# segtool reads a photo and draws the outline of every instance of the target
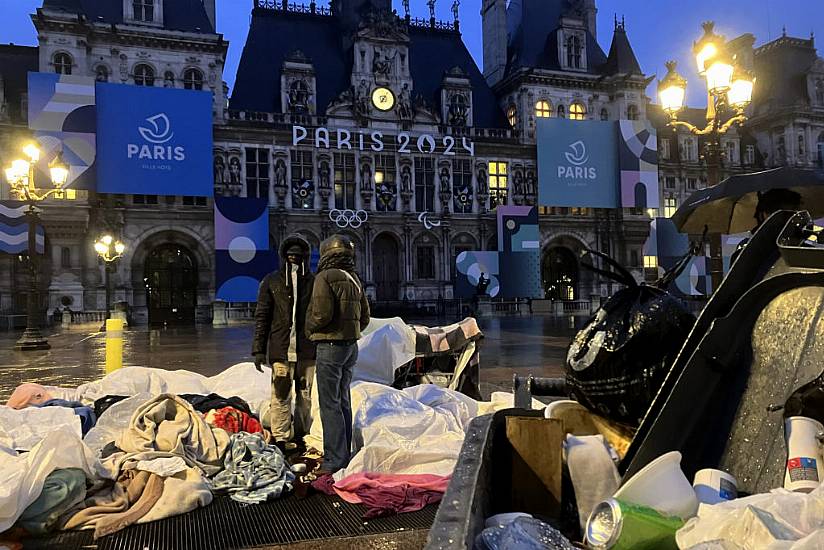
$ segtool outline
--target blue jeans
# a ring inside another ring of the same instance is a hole
[[[350,390],[353,368],[358,358],[358,347],[356,342],[350,345],[340,345],[320,342],[317,346],[316,365],[316,372],[320,413],[323,431],[324,459],[322,469],[333,472],[346,467],[350,460],[352,440],[352,418]]]

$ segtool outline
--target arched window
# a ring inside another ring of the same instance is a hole
[[[547,118],[551,117],[552,108],[549,102],[545,100],[539,100],[536,104],[535,109],[535,113],[537,117],[542,118]]]
[[[567,66],[571,68],[582,68],[582,50],[581,39],[577,36],[571,36],[566,39],[567,59]]]
[[[136,21],[149,22],[154,22],[154,0],[133,0],[133,6],[134,18]]]
[[[515,105],[510,105],[507,110],[507,119],[510,126],[514,128],[517,124],[517,110]]]
[[[68,53],[61,52],[54,55],[53,61],[55,73],[65,75],[72,75],[72,64],[73,66],[72,58]]]
[[[572,120],[585,120],[586,116],[586,108],[583,104],[579,102],[574,102],[570,107],[570,114],[569,118]]]
[[[566,113],[565,108],[562,104],[557,107],[557,114],[558,118],[566,118]]]
[[[155,71],[148,65],[144,64],[140,64],[134,67],[134,81],[136,85],[147,86],[154,86],[155,80]]]
[[[290,112],[299,113],[304,113],[308,111],[309,101],[309,90],[308,86],[304,80],[299,79],[292,82],[289,87],[289,108]]]
[[[609,119],[609,113],[607,109],[606,108],[602,108],[600,112],[600,120],[603,121],[608,121]]]
[[[109,78],[109,71],[107,67],[102,65],[98,65],[95,70],[95,78],[97,82],[108,82]]]
[[[187,69],[184,73],[184,88],[188,90],[203,90],[203,76],[201,72],[197,69]]]
[[[630,120],[634,121],[639,119],[639,110],[637,106],[633,104],[632,104],[628,106],[627,111],[627,119]]]

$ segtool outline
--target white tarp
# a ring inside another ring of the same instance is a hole
[[[396,369],[412,361],[415,357],[415,333],[400,317],[386,319],[372,319],[358,343],[359,353],[357,364],[353,372],[353,381],[375,382],[389,385],[394,381]]]
[[[88,478],[92,479],[106,476],[106,472],[100,466],[93,453],[83,443],[76,430],[65,426],[60,426],[46,436],[27,453],[16,456],[4,454],[0,460],[0,533],[10,528],[28,506],[36,500],[42,491],[46,477],[53,471],[58,469],[77,468],[84,470]]]
[[[43,408],[33,407],[17,410],[4,406],[0,406],[0,444],[10,449],[21,451],[27,451],[36,445],[49,433],[64,427],[74,432],[79,440],[82,436],[80,419],[75,413],[73,409],[65,407],[47,407]]]

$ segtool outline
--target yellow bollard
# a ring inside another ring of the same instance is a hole
[[[108,374],[119,370],[123,365],[123,331],[124,321],[121,319],[106,319],[106,357],[105,372]]]

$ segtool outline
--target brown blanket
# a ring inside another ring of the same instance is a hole
[[[96,539],[118,531],[135,523],[149,513],[163,494],[165,479],[148,472],[130,470],[125,472],[112,487],[106,488],[84,501],[85,508],[71,517],[64,525],[64,529],[85,528],[95,528],[94,538]]]

